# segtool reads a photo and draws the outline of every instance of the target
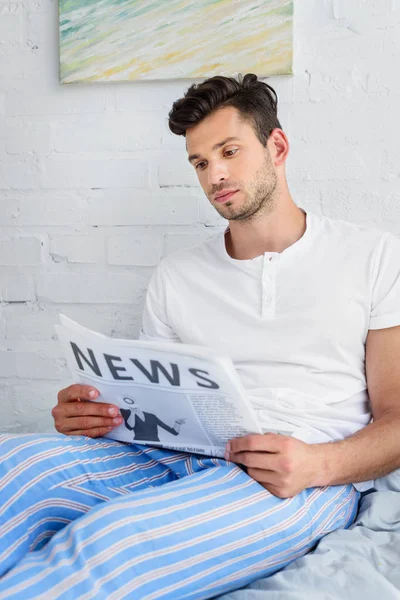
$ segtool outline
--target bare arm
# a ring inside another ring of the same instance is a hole
[[[171,434],[175,436],[179,435],[180,428],[180,424],[176,419],[174,426],[175,427],[171,427],[166,424],[157,417],[155,417],[156,419],[157,425],[159,426]]]

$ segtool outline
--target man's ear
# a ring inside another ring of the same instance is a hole
[[[287,137],[283,130],[277,128],[272,131],[268,140],[268,145],[270,152],[271,158],[275,166],[279,167],[280,166],[284,165],[287,159],[289,151],[289,142]]]

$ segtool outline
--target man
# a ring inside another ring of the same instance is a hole
[[[290,145],[278,122],[276,92],[249,73],[242,79],[215,77],[189,89],[185,97],[174,103],[169,120],[172,132],[186,137],[187,155],[211,204],[230,224],[224,234],[163,260],[150,282],[143,318],[142,338],[207,345],[231,355],[263,427],[279,432],[233,439],[227,447],[227,461],[96,439],[123,421],[114,407],[96,403],[97,390],[76,385],[61,391],[53,413],[57,430],[72,437],[3,437],[4,472],[0,484],[8,493],[3,504],[3,553],[0,558],[4,576],[0,583],[0,599],[47,597],[111,598],[211,598],[277,571],[314,547],[330,531],[352,525],[361,491],[370,488],[373,480],[400,467],[400,371],[396,367],[400,352],[400,240],[390,234],[314,215],[298,207],[291,198],[284,169]]]
[[[155,415],[146,411],[142,411],[137,403],[133,399],[125,397],[124,402],[128,404],[132,408],[128,409],[120,408],[120,413],[125,423],[127,429],[134,432],[133,441],[149,441],[160,442],[158,428],[160,427],[172,435],[178,436],[180,432],[180,426],[185,423],[186,419],[179,419],[175,420],[174,427],[171,427],[165,423]],[[129,420],[132,415],[133,412],[133,425],[129,424]]]

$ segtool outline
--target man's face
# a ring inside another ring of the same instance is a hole
[[[234,107],[225,107],[209,116],[197,125],[186,132],[186,143],[189,159],[196,171],[200,183],[209,200],[223,218],[230,220],[246,220],[261,212],[272,208],[277,181],[277,177],[268,148],[264,148],[257,137],[251,123],[242,119],[239,112]],[[228,191],[235,193],[227,195]]]
[[[134,414],[140,410],[136,402],[132,398],[126,397],[125,396],[124,401],[127,405],[128,404],[130,408],[132,413]]]

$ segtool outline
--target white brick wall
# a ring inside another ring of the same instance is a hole
[[[38,237],[24,236],[20,235],[16,237],[5,239],[0,239],[0,265],[9,266],[35,266],[41,264],[41,248],[43,244]]]
[[[113,235],[108,238],[107,251],[107,261],[109,265],[142,266],[154,267],[161,261],[163,245],[159,235],[150,232],[146,235],[136,235],[133,231],[128,235]]]
[[[184,81],[60,86],[58,82],[57,4],[51,0],[18,2],[0,2],[0,431],[48,431],[52,429],[51,407],[55,404],[57,390],[71,382],[53,329],[60,311],[107,335],[137,337],[147,284],[155,265],[168,253],[206,238],[225,225],[205,199],[186,160],[184,140],[169,133],[166,117],[173,103],[192,82]],[[399,145],[397,131],[400,82],[395,69],[400,49],[400,1],[392,0],[295,0],[295,57],[294,76],[271,78],[280,98],[280,118],[292,144],[287,173],[293,195],[298,204],[322,214],[380,227],[400,234]]]
[[[55,234],[50,236],[50,256],[55,263],[65,261],[69,263],[73,263],[84,264],[88,263],[92,264],[103,263],[105,256],[105,240],[103,235],[73,235],[69,234],[63,235],[59,235]]]

